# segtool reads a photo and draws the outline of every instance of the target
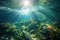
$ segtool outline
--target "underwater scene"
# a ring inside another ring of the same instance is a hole
[[[0,40],[60,40],[60,0],[0,0]]]

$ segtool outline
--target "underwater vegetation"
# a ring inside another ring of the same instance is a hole
[[[7,22],[5,23],[1,23],[0,26],[0,40],[59,40],[60,38],[60,29],[58,25],[56,25],[58,24],[54,22],[52,23],[45,23],[47,22],[44,23],[42,22],[38,24],[35,22],[31,23],[31,21],[27,26],[26,23],[28,22],[20,22],[22,23],[18,22],[14,23]],[[24,23],[25,23],[25,24],[24,25]],[[18,26],[18,27],[17,28],[17,26]],[[57,28],[57,26],[58,26],[58,27]]]

